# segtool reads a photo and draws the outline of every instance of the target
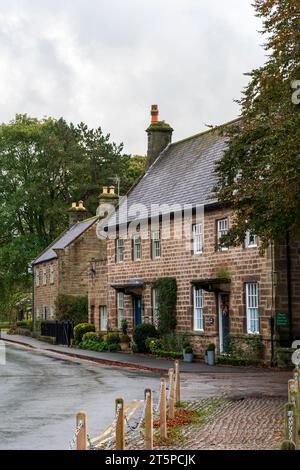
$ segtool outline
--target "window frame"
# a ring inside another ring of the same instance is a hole
[[[133,261],[141,261],[142,257],[142,249],[141,236],[138,234],[134,234],[133,237],[132,241],[133,243]],[[137,247],[139,247],[139,258],[137,255]],[[139,243],[135,242],[139,239]]]
[[[160,229],[151,231],[151,256],[153,260],[156,260],[161,258],[161,246]],[[158,238],[154,236],[158,234]]]
[[[245,293],[246,301],[245,305],[246,309],[246,324],[247,334],[260,334],[260,322],[259,299],[260,301],[259,292],[259,282],[245,282]],[[254,324],[254,328],[252,328],[252,323]],[[255,287],[254,292],[253,289],[254,285]],[[253,312],[255,316],[253,317]]]
[[[40,271],[38,268],[36,271],[36,287],[40,287]]]
[[[47,268],[43,268],[43,286],[46,286],[47,284]]]
[[[222,236],[227,234],[229,230],[229,219],[228,217],[224,217],[220,219],[217,219],[217,245],[218,251],[228,251],[229,248],[220,244],[220,240]],[[227,229],[226,230],[222,229],[219,228],[219,224],[226,221],[227,227]]]
[[[54,268],[52,265],[50,268],[50,285],[53,285],[54,283]]]
[[[153,325],[157,327],[159,323],[158,304],[158,289],[154,287],[155,288],[152,288],[151,298],[152,302],[152,321]]]
[[[204,305],[203,298],[203,289],[197,286],[194,286],[193,289],[193,331],[198,332],[204,332],[204,320],[203,303]],[[201,295],[197,296],[197,291]],[[197,301],[197,300],[199,299],[199,305]],[[199,320],[199,324],[198,326],[198,322]],[[199,313],[199,318],[198,316]]]
[[[198,255],[203,254],[203,226],[202,222],[199,222],[192,225],[192,235],[193,249],[193,253],[194,255]],[[200,248],[198,251],[197,246],[197,239],[199,240],[200,238],[200,241],[199,246],[200,244]],[[200,227],[200,229],[199,233],[196,232],[196,228],[199,227]]]
[[[119,291],[118,293],[117,291],[117,322],[118,328],[121,328],[121,323],[122,321],[125,317],[125,296],[124,292]],[[122,304],[120,307],[120,298],[122,298]],[[121,311],[121,315],[120,313]]]
[[[48,320],[47,319],[47,314],[48,312],[47,305],[44,305],[43,308],[43,314],[42,316],[44,321]]]
[[[258,247],[257,240],[257,235],[256,235],[252,233],[248,230],[247,230],[245,238],[245,248],[249,249],[253,249]],[[250,243],[250,238],[253,237],[254,241],[254,243]]]
[[[36,308],[36,319],[38,319],[39,321],[40,317],[40,308],[38,305]]]
[[[124,239],[118,238],[116,238],[115,250],[116,256],[116,263],[122,263],[124,260]]]
[[[100,305],[99,308],[99,325],[100,331],[108,332],[108,312],[107,305]],[[104,329],[102,329],[102,313],[104,310],[105,308],[106,320],[106,325]]]

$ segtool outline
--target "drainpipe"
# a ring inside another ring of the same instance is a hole
[[[288,305],[288,309],[290,322],[289,331],[289,342],[291,343],[293,340],[293,314],[292,295],[292,291],[291,270],[291,262],[290,241],[289,233],[287,230],[286,237],[286,258],[287,280],[287,287]]]
[[[274,244],[275,243],[271,242],[271,252],[272,274],[272,299],[271,312],[270,323],[271,355],[270,365],[272,368],[275,364],[275,349],[274,345],[275,325],[275,298],[276,292],[275,290],[277,282],[277,274],[275,268],[275,249]]]

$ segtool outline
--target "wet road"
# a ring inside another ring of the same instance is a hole
[[[75,422],[75,413],[82,410],[88,413],[88,430],[91,437],[100,434],[113,420],[115,398],[122,395],[127,403],[133,399],[143,399],[144,389],[148,387],[158,391],[160,375],[127,369],[113,368],[75,359],[68,359],[13,345],[7,345],[6,350],[7,365],[0,365],[0,449],[67,449],[74,430]]]

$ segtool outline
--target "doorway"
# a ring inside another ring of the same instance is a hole
[[[135,296],[133,298],[133,304],[134,318],[134,322],[135,326],[141,324],[142,320],[142,301],[141,297]]]
[[[220,353],[224,354],[228,353],[228,348],[229,344],[228,343],[230,328],[229,310],[230,296],[228,293],[218,293],[218,301],[219,323],[219,331]]]

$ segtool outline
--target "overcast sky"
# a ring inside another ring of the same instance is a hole
[[[0,0],[0,73],[1,93],[0,98],[1,122],[8,122],[17,113],[26,113],[35,117],[51,116],[64,118],[75,123],[82,121],[93,127],[100,125],[105,133],[109,132],[116,143],[124,142],[126,152],[137,154],[146,154],[146,135],[144,131],[150,120],[150,104],[159,104],[161,119],[170,123],[175,129],[173,140],[179,140],[205,129],[205,124],[220,124],[238,116],[238,106],[232,101],[239,96],[248,79],[242,74],[264,63],[263,38],[258,32],[262,25],[254,16],[251,0]]]

